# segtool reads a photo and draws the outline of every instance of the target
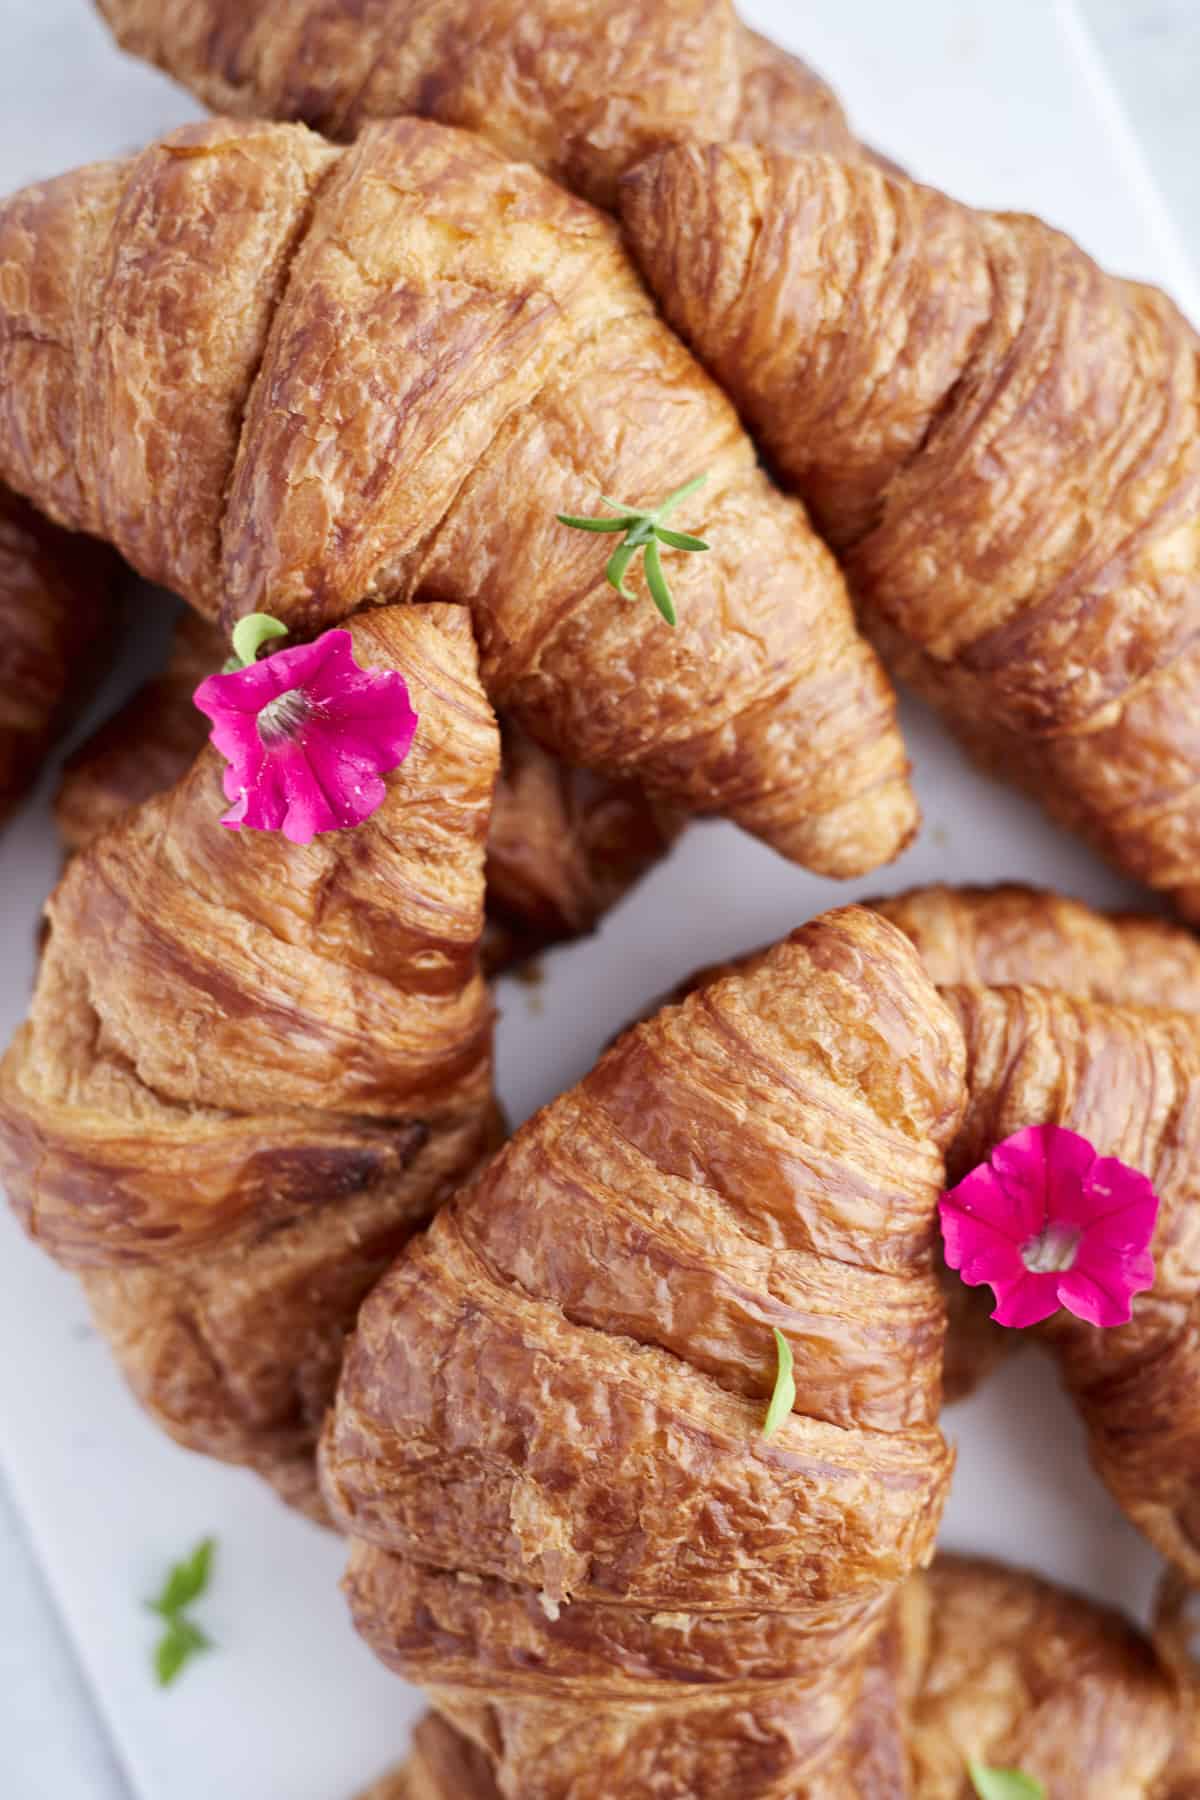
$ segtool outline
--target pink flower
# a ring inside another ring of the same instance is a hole
[[[1021,1130],[994,1148],[989,1158],[941,1197],[940,1212],[946,1259],[968,1285],[990,1284],[998,1301],[992,1318],[1007,1327],[1027,1327],[1047,1318],[1061,1306],[1094,1326],[1117,1326],[1130,1321],[1132,1296],[1152,1286],[1155,1266],[1149,1249],[1160,1201],[1146,1176],[1114,1158],[1101,1158],[1085,1138],[1063,1127],[1044,1125]]]
[[[229,763],[223,774],[226,797],[236,803],[220,822],[228,826],[282,831],[289,840],[305,845],[318,833],[355,826],[382,804],[386,789],[380,775],[397,767],[409,752],[418,721],[404,679],[398,672],[361,669],[354,661],[350,633],[334,629],[310,643],[286,649],[234,671],[210,676],[195,690],[194,704],[212,720],[211,740]]]

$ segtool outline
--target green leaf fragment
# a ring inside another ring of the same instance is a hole
[[[555,514],[557,522],[571,528],[600,533],[625,532],[625,540],[609,559],[605,570],[607,582],[624,598],[631,601],[637,597],[625,586],[625,577],[635,554],[645,552],[644,565],[648,589],[661,616],[672,627],[678,622],[672,595],[663,570],[660,543],[674,550],[691,553],[708,551],[711,545],[693,534],[669,530],[660,523],[670,511],[707,482],[708,474],[702,474],[675,490],[655,509],[638,509],[601,494],[601,502],[613,510],[613,518]]]
[[[659,506],[654,516],[658,519],[663,518],[686,498],[698,490],[707,482],[708,476],[706,471],[672,492]]]
[[[777,1353],[777,1372],[775,1386],[763,1425],[762,1432],[764,1439],[769,1439],[793,1409],[796,1397],[796,1389],[793,1374],[793,1354],[789,1344],[780,1331],[775,1327],[773,1331]]]
[[[624,586],[624,577],[633,558],[637,553],[640,546],[627,542],[616,550],[606,566],[606,578],[609,583],[623,597],[630,601],[637,597]]]
[[[568,515],[559,513],[555,515],[558,522],[566,526],[589,532],[602,533],[613,533],[629,529],[634,521],[627,517],[589,517]]]
[[[253,613],[241,619],[234,628],[232,635],[232,647],[242,667],[254,663],[263,644],[270,640],[288,635],[287,626],[266,613]]]
[[[657,542],[652,542],[646,547],[644,563],[647,584],[657,609],[668,624],[674,628],[677,619],[672,596],[664,574]]]
[[[155,1673],[160,1686],[169,1686],[178,1676],[191,1658],[212,1648],[212,1642],[201,1629],[182,1615],[171,1619],[155,1650],[154,1657]]]
[[[192,1554],[171,1566],[159,1596],[148,1603],[151,1609],[169,1619],[202,1595],[208,1588],[216,1542],[211,1536],[199,1542]]]
[[[993,1768],[973,1760],[968,1763],[969,1774],[978,1800],[1045,1800],[1044,1788],[1040,1782],[1018,1770]]]
[[[708,552],[711,548],[710,544],[704,540],[691,535],[672,531],[659,525],[655,530],[655,536],[664,544],[672,548],[692,552]]]

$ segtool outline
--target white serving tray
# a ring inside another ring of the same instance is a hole
[[[31,1248],[5,1213],[0,1220],[0,1457],[137,1800],[344,1800],[401,1752],[419,1697],[379,1669],[350,1633],[336,1588],[342,1552],[335,1540],[285,1512],[251,1477],[187,1455],[159,1437],[124,1393],[72,1281]],[[1068,229],[1115,269],[1164,283],[1199,317],[1192,273],[1073,5],[1045,0],[745,0],[745,14],[824,70],[844,97],[862,133],[920,175],[978,203],[1036,210]],[[499,1086],[515,1121],[584,1071],[608,1036],[649,996],[698,963],[780,934],[831,903],[933,880],[1031,879],[1103,904],[1136,901],[1138,895],[1016,797],[974,775],[933,723],[911,707],[905,719],[927,823],[917,844],[895,868],[850,889],[805,876],[727,827],[698,827],[593,941],[549,958],[541,987],[503,985]],[[947,1543],[1017,1558],[1114,1601],[1144,1608],[1157,1566],[1088,1471],[1077,1424],[1058,1395],[1047,1363],[1020,1357],[976,1400],[949,1416],[960,1462],[945,1533]],[[4,0],[0,89],[0,189],[135,145],[196,113],[166,81],[117,56],[83,0]],[[220,1646],[165,1696],[149,1680],[150,1623],[139,1604],[169,1560],[209,1531],[220,1538],[219,1575],[203,1616]],[[59,858],[43,794],[0,842],[0,1034],[6,1037],[26,1006],[36,911]],[[23,1800],[19,1770],[0,1783],[7,1800]]]

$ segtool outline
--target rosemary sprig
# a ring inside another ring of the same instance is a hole
[[[765,1440],[772,1437],[784,1420],[790,1416],[796,1400],[796,1388],[793,1371],[793,1355],[790,1345],[778,1328],[773,1328],[777,1357],[777,1375],[771,1399],[763,1424],[762,1435]]]
[[[677,617],[671,592],[663,569],[660,545],[684,552],[706,552],[712,547],[701,538],[667,528],[663,522],[675,508],[709,479],[704,473],[669,494],[655,509],[639,509],[600,495],[600,499],[616,515],[593,517],[557,514],[558,521],[565,526],[594,533],[626,533],[623,541],[610,558],[605,571],[609,584],[626,600],[637,598],[625,587],[625,576],[634,557],[644,551],[644,570],[648,588],[659,613],[669,625],[676,626]]]

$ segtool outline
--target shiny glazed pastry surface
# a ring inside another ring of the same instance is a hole
[[[834,94],[807,66],[741,24],[729,0],[389,0],[257,0],[96,0],[122,46],[159,64],[217,112],[304,121],[334,138],[349,138],[371,120],[413,113],[479,132],[512,158],[533,163],[604,206],[614,204],[621,173],[649,151],[674,141],[736,138],[798,151],[821,147],[852,155],[857,148]]]
[[[80,698],[105,661],[104,630],[111,622],[120,566],[111,552],[100,544],[52,526],[15,495],[0,488],[0,824],[9,816],[37,775],[44,756],[68,718],[73,700]]]
[[[48,906],[50,929],[31,1012],[0,1067],[0,1179],[27,1228],[57,1259],[84,1270],[91,1302],[138,1395],[184,1443],[257,1466],[313,1507],[312,1446],[359,1300],[402,1244],[498,1138],[491,1088],[491,1009],[478,966],[486,831],[500,744],[494,718],[480,687],[468,615],[455,607],[380,608],[352,623],[359,665],[402,669],[420,719],[411,755],[388,779],[385,804],[361,826],[295,846],[278,834],[224,829],[219,756],[207,749],[175,787],[125,814],[74,858]]]
[[[863,621],[894,671],[931,701],[984,763],[1028,786],[1056,816],[1128,870],[1200,918],[1200,638],[1200,338],[1164,294],[1106,274],[1068,239],[1032,217],[983,214],[863,164],[718,146],[673,148],[629,175],[624,192],[628,237],[666,313],[730,393],[787,483],[804,497],[842,560]]]
[[[496,707],[567,762],[627,781],[690,812],[726,814],[794,859],[829,874],[858,874],[895,855],[916,822],[889,683],[855,628],[840,574],[798,505],[772,488],[730,406],[658,317],[607,219],[527,167],[505,162],[479,139],[411,118],[369,128],[352,148],[338,152],[302,127],[217,122],[189,127],[126,162],[89,168],[17,195],[1,207],[0,470],[47,511],[112,539],[135,566],[215,616],[268,610],[302,633],[333,623],[364,602],[417,598],[464,601],[473,608],[485,686]],[[704,524],[712,551],[669,556],[680,626],[668,629],[647,596],[622,602],[603,578],[613,540],[562,527],[554,514],[595,508],[597,490],[646,506],[703,471],[709,483],[671,518],[683,529]]]
[[[536,1115],[412,1245],[364,1306],[323,1448],[324,1487],[336,1520],[357,1539],[346,1584],[358,1626],[382,1658],[431,1689],[438,1705],[494,1759],[501,1791],[525,1796],[786,1795],[800,1769],[832,1797],[849,1764],[843,1725],[893,1586],[930,1554],[951,1465],[937,1422],[943,1317],[933,1262],[942,1155],[962,1108],[961,1043],[908,942],[876,915],[850,908],[815,921],[754,963],[628,1032],[579,1086]],[[772,1325],[786,1332],[795,1354],[797,1408],[768,1442],[760,1429],[776,1375]]]

